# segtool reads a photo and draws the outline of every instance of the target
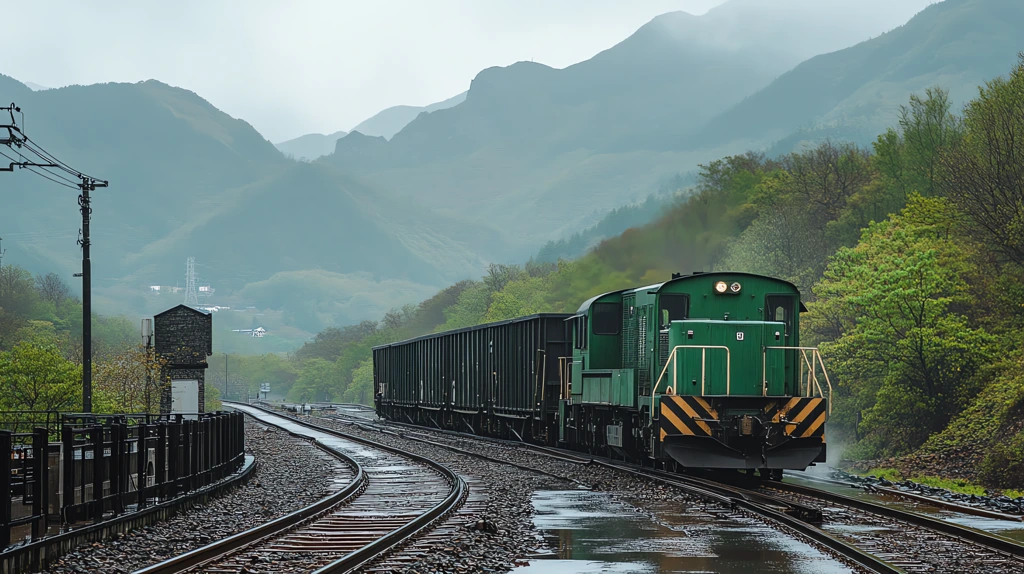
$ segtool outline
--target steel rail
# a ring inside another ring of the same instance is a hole
[[[540,447],[542,454],[564,459],[568,462],[599,465],[660,482],[732,508],[740,508],[778,523],[805,536],[870,571],[879,574],[903,574],[902,570],[872,554],[863,551],[853,545],[830,534],[797,516],[791,516],[779,508],[791,508],[800,516],[806,516],[806,510],[788,501],[773,499],[763,494],[718,483],[630,465],[623,465],[604,461],[592,456],[586,463],[577,455],[570,459],[561,455],[558,449]],[[462,451],[466,454],[487,459],[492,457],[470,451]],[[536,449],[535,445],[511,441],[500,441]],[[405,436],[411,440],[433,442]],[[474,435],[467,435],[477,439],[481,438]],[[403,426],[416,426],[399,423]],[[455,430],[451,432],[462,436]]]
[[[991,550],[1024,559],[1024,546],[1010,539],[911,511],[898,509],[887,505],[876,503],[806,486],[782,482],[777,482],[764,486],[771,488],[823,500],[835,504],[839,504],[892,519],[901,521],[975,543]]]
[[[874,484],[860,484],[853,482],[831,479],[788,471],[784,475],[806,481],[832,485],[853,489],[859,489],[869,493],[878,493],[895,497],[899,497],[961,513],[975,515],[991,519],[1018,522],[1024,521],[1024,515],[1010,514],[984,508],[966,505],[929,496]]]
[[[462,477],[445,466],[424,456],[312,423],[304,420],[288,418],[298,424],[331,435],[396,454],[421,463],[433,469],[448,481],[451,486],[450,492],[443,501],[435,505],[431,509],[376,540],[316,570],[316,574],[332,574],[349,572],[383,555],[390,550],[427,529],[440,519],[460,506],[468,495],[468,486]],[[253,405],[244,405],[277,416],[281,415],[265,408]]]
[[[172,574],[187,571],[197,566],[206,564],[242,549],[274,537],[295,527],[311,519],[315,519],[337,505],[345,503],[359,494],[366,486],[367,478],[361,466],[354,460],[339,451],[315,441],[310,441],[317,447],[349,465],[356,473],[348,485],[337,492],[321,499],[312,504],[248,530],[243,531],[209,544],[133,572],[133,574]],[[277,425],[257,418],[260,423],[276,427],[296,437],[308,440],[308,438],[291,432]]]

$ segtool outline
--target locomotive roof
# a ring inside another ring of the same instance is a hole
[[[505,325],[537,319],[551,318],[558,319],[570,318],[571,314],[565,313],[539,313],[532,315],[467,327],[429,334],[409,339],[389,343],[373,347],[373,349],[386,348],[392,346],[415,342],[440,336],[473,331],[491,327]]]
[[[587,300],[581,304],[576,313],[571,316],[577,316],[585,313],[592,305],[595,301],[601,298],[606,296],[621,293],[632,289],[621,289],[623,290],[612,291],[600,294],[593,297]]]
[[[671,280],[642,287],[630,288],[615,291],[611,291],[597,295],[583,302],[573,316],[584,315],[597,300],[608,295],[632,292],[656,292],[669,283],[691,279],[698,277],[721,275],[736,276],[745,276],[771,279],[792,286],[799,294],[799,288],[794,284],[788,281],[774,277],[744,272],[715,271],[717,272],[699,272],[678,277]],[[805,305],[801,302],[801,312],[806,311]]]

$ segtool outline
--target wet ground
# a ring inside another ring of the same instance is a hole
[[[570,574],[711,572],[724,574],[777,573],[805,573],[826,574],[850,572],[849,568],[811,546],[770,528],[755,520],[730,513],[717,516],[702,512],[691,512],[684,508],[665,508],[652,517],[617,501],[609,493],[585,491],[539,491],[534,494],[535,522],[554,551],[551,555],[531,559],[530,564],[513,570],[517,574]]]
[[[813,475],[807,478],[801,477],[801,473],[787,472],[785,481],[825,490],[854,498],[881,503],[897,508],[931,516],[1015,540],[1024,543],[1024,522],[1013,520],[1002,520],[957,512],[941,507],[920,503],[903,498],[867,492],[864,489],[813,480]]]

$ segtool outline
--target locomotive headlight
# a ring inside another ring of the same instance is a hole
[[[728,285],[725,281],[720,281],[715,284],[715,289],[717,293],[722,294],[726,293],[728,290]]]
[[[735,294],[740,292],[741,288],[741,284],[739,282],[735,282],[730,285],[730,291]]]

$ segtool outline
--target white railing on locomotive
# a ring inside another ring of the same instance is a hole
[[[832,397],[833,387],[818,348],[812,347],[775,346],[771,347],[764,347],[762,365],[763,396],[767,396],[767,354],[768,350],[799,351],[802,359],[799,365],[798,385],[799,383],[798,395],[809,397],[815,396],[826,397],[817,375],[816,367],[820,367],[828,389],[828,394],[827,398],[829,414],[831,414],[832,406]],[[813,395],[816,388],[818,395]],[[805,378],[805,366],[807,370]],[[810,358],[807,357],[810,352]]]
[[[724,350],[726,354],[726,395],[730,394],[731,388],[731,352],[728,347],[719,345],[679,345],[673,348],[651,392],[651,412],[654,412],[654,401],[662,381],[670,365],[672,366],[672,386],[667,389],[668,394],[674,394],[678,388],[678,377],[677,358],[679,349],[701,349],[701,396],[706,395],[706,366],[708,350]]]

